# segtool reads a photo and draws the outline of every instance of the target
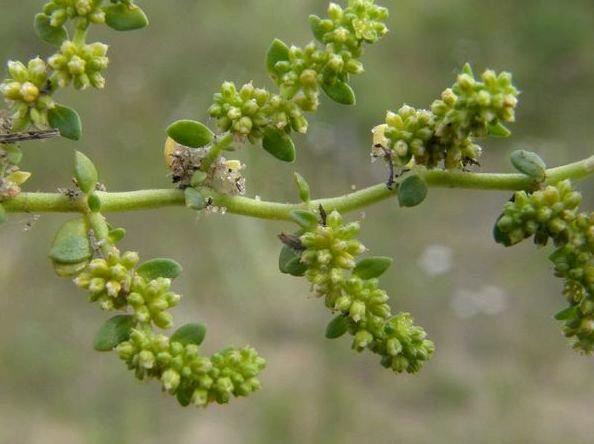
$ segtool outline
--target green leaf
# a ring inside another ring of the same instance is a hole
[[[175,331],[170,340],[171,343],[176,342],[180,343],[183,345],[188,345],[192,344],[197,345],[201,345],[206,335],[206,329],[205,325],[196,323],[191,323],[180,327],[180,328]]]
[[[291,219],[305,229],[311,229],[317,226],[319,223],[317,216],[313,213],[309,211],[301,210],[294,210],[289,213]]]
[[[59,264],[75,264],[83,262],[91,258],[92,251],[88,235],[88,227],[84,218],[80,217],[66,222],[59,230],[55,238],[49,254],[51,259]]]
[[[90,261],[89,260],[74,264],[60,264],[53,261],[53,267],[56,274],[60,277],[72,277],[77,275],[87,267]]]
[[[294,175],[295,182],[297,186],[300,198],[302,202],[306,203],[310,201],[311,197],[310,187],[306,180],[299,173],[295,172]]]
[[[88,206],[91,211],[92,212],[96,213],[100,211],[101,207],[101,201],[98,195],[93,193],[93,194],[89,195],[87,201]]]
[[[329,98],[340,104],[347,105],[356,105],[356,97],[354,92],[352,88],[345,82],[339,81],[334,82],[336,83],[330,84],[323,83],[322,86],[323,91],[327,94]]]
[[[129,339],[132,328],[135,326],[136,322],[134,316],[130,315],[116,315],[105,322],[101,327],[94,340],[94,349],[97,351],[111,351],[121,343]]]
[[[512,153],[510,158],[513,165],[516,169],[522,173],[540,181],[544,180],[546,173],[546,163],[535,153],[524,150],[517,150]]]
[[[352,273],[365,280],[379,277],[386,272],[393,262],[393,259],[388,257],[372,257],[359,260]]]
[[[75,152],[74,175],[80,189],[83,193],[87,194],[94,190],[98,181],[98,173],[92,161],[84,154],[78,151]]]
[[[109,231],[109,237],[111,241],[111,242],[115,244],[119,242],[124,238],[126,234],[126,230],[123,228],[116,228]]]
[[[6,153],[6,154],[8,161],[14,165],[16,165],[20,163],[22,159],[23,155],[22,151],[15,145],[13,144],[5,144],[1,147]]]
[[[576,306],[571,306],[569,307],[564,309],[560,311],[554,315],[554,319],[561,321],[563,321],[573,319],[577,317],[578,311],[578,307]]]
[[[5,221],[6,223],[7,216],[6,211],[2,205],[0,203],[0,224],[3,224]]]
[[[265,150],[276,158],[282,161],[292,163],[296,157],[296,153],[295,146],[291,138],[283,131],[271,128],[267,128],[264,133],[264,136],[262,141],[262,145]]]
[[[494,226],[493,231],[493,236],[496,242],[497,243],[503,245],[507,247],[511,246],[511,242],[507,233],[503,232],[499,227],[498,221],[497,221]]]
[[[205,208],[207,204],[203,196],[199,191],[194,188],[189,187],[185,189],[184,194],[185,192],[185,197],[186,207],[195,210],[201,210]]]
[[[312,33],[317,40],[323,43],[323,39],[326,32],[321,25],[322,20],[319,16],[311,14],[308,19]]]
[[[422,203],[426,198],[428,191],[427,183],[418,175],[408,176],[399,186],[398,191],[399,202],[401,207],[414,207]]]
[[[326,338],[331,339],[335,339],[339,338],[345,334],[348,330],[349,324],[347,317],[341,314],[334,318],[327,326],[325,334]]]
[[[176,394],[176,398],[180,405],[184,407],[187,407],[191,403],[193,395],[194,388],[190,386],[186,387],[182,386],[177,389]]]
[[[149,25],[149,21],[146,15],[142,9],[136,5],[128,5],[121,3],[110,5],[103,8],[105,14],[106,24],[113,29],[120,31],[129,31],[143,28]]]
[[[82,134],[82,125],[80,117],[76,111],[68,107],[60,105],[57,105],[48,111],[48,121],[51,127],[58,130],[63,137],[73,140],[79,140]]]
[[[507,138],[511,136],[511,131],[507,128],[499,121],[495,124],[489,125],[488,129],[488,133],[490,136],[502,138]]]
[[[173,123],[167,128],[167,135],[181,145],[194,148],[204,147],[213,141],[214,135],[210,129],[200,122],[189,120],[180,120]]]
[[[47,42],[55,46],[59,46],[66,40],[68,40],[68,32],[64,26],[56,27],[50,25],[50,17],[42,13],[38,13],[34,19],[34,29],[38,37]]]
[[[270,46],[267,52],[266,57],[266,61],[268,72],[274,74],[276,71],[275,66],[277,62],[284,61],[289,61],[289,47],[285,43],[278,39],[275,39]]]
[[[298,277],[304,276],[307,270],[307,265],[301,262],[301,256],[294,250],[287,245],[283,245],[280,252],[279,259],[279,269],[282,273],[287,274]]]
[[[138,267],[136,271],[139,275],[148,280],[153,280],[160,277],[174,279],[178,277],[182,273],[183,269],[179,263],[171,259],[165,258],[156,258],[145,262]]]

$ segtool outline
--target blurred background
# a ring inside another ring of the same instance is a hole
[[[177,322],[204,321],[209,328],[205,349],[210,353],[227,344],[253,344],[269,363],[262,377],[264,389],[251,397],[203,410],[180,408],[172,398],[161,394],[157,383],[139,384],[114,354],[94,353],[91,344],[96,330],[107,317],[70,283],[54,276],[46,254],[54,232],[67,215],[15,215],[0,230],[0,443],[7,443],[395,443],[591,443],[594,426],[594,362],[571,351],[552,315],[564,306],[560,281],[553,277],[546,253],[527,243],[507,251],[493,242],[490,229],[510,193],[433,189],[423,207],[402,210],[391,200],[352,217],[363,219],[362,239],[374,254],[394,256],[395,264],[383,280],[396,311],[411,311],[438,345],[434,358],[418,376],[396,376],[382,368],[375,356],[351,352],[349,339],[332,342],[323,338],[329,315],[321,301],[312,298],[306,281],[282,275],[277,271],[278,233],[289,225],[232,216],[198,216],[183,209],[112,215],[110,220],[129,229],[123,248],[139,249],[143,257],[170,256],[184,264],[185,272],[175,286],[185,297],[175,313]],[[522,94],[513,139],[486,142],[483,163],[485,171],[512,171],[507,158],[513,148],[536,150],[553,166],[592,155],[591,107],[594,102],[594,3],[590,0],[447,0],[383,0],[391,10],[390,33],[381,43],[370,48],[364,59],[367,72],[353,80],[359,106],[345,108],[324,99],[320,112],[311,118],[311,133],[298,139],[299,157],[294,165],[279,164],[260,149],[248,148],[237,155],[248,164],[248,194],[283,201],[296,200],[291,174],[297,170],[308,179],[316,196],[340,194],[384,180],[384,166],[369,163],[370,128],[383,121],[385,111],[406,103],[424,108],[454,81],[456,71],[468,60],[478,72],[488,67],[512,71]],[[161,154],[165,126],[178,117],[205,120],[212,95],[223,80],[271,85],[264,68],[264,54],[273,37],[300,44],[309,42],[308,13],[325,13],[326,0],[175,0],[140,2],[152,21],[150,29],[123,35],[98,26],[90,37],[111,44],[106,91],[63,91],[58,99],[80,111],[86,129],[79,143],[63,140],[27,145],[23,169],[35,172],[27,190],[52,190],[69,185],[73,150],[81,149],[95,160],[110,191],[170,186]],[[0,18],[0,61],[48,55],[50,48],[34,36],[31,23],[43,0],[2,0]],[[581,184],[586,206],[593,207],[592,181]]]

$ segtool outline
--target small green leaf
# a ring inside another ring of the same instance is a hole
[[[488,133],[490,136],[502,138],[507,138],[511,136],[512,132],[499,121],[495,124],[489,125],[488,129]]]
[[[356,105],[356,97],[354,92],[352,88],[345,82],[339,81],[334,82],[336,83],[330,84],[323,83],[322,88],[329,98],[340,104],[347,105]]]
[[[63,137],[73,140],[79,140],[82,134],[82,124],[78,113],[74,110],[68,107],[60,105],[57,105],[48,111],[48,121],[51,127],[58,130]]]
[[[334,318],[327,326],[325,334],[326,338],[331,339],[335,339],[339,338],[345,334],[348,330],[349,324],[347,317],[341,314]]]
[[[111,242],[115,244],[119,242],[124,238],[126,234],[126,230],[123,228],[116,228],[109,231],[109,238]]]
[[[88,206],[91,211],[92,212],[96,213],[100,211],[101,207],[101,201],[98,195],[93,193],[93,194],[89,195],[87,201]]]
[[[540,181],[544,180],[546,173],[546,163],[535,153],[524,150],[517,150],[512,153],[510,158],[513,165],[517,170],[524,174]]]
[[[305,229],[311,229],[317,226],[319,223],[317,216],[313,213],[309,211],[301,210],[294,210],[290,212],[290,218],[298,224]]]
[[[183,269],[179,263],[173,260],[165,258],[157,258],[145,262],[138,267],[136,271],[139,275],[148,280],[153,280],[161,277],[165,278],[174,279],[178,277],[182,273]]]
[[[503,232],[499,227],[499,219],[495,224],[493,230],[493,236],[496,242],[497,243],[503,245],[507,247],[511,246],[511,242],[507,233]]]
[[[193,187],[197,187],[201,185],[205,181],[208,176],[206,172],[198,170],[193,175],[191,181],[191,186]]]
[[[296,153],[295,146],[291,138],[283,131],[271,128],[267,128],[264,133],[262,144],[265,150],[276,158],[282,161],[292,163],[296,157]]]
[[[418,175],[414,175],[406,178],[400,185],[398,189],[398,194],[399,202],[401,207],[414,207],[422,203],[426,198],[428,191],[427,183]]]
[[[61,227],[57,233],[50,251],[50,258],[59,264],[75,264],[83,262],[91,258],[92,251],[88,235],[88,227],[84,218],[81,217],[68,221]]]
[[[191,403],[193,395],[194,389],[194,388],[190,386],[186,387],[182,386],[177,389],[176,394],[176,398],[180,405],[184,407],[187,407]]]
[[[131,331],[136,323],[134,316],[130,315],[116,315],[105,322],[101,327],[94,340],[94,349],[97,351],[111,351],[121,343],[129,339]]]
[[[142,9],[136,5],[131,4],[127,5],[123,3],[119,3],[114,5],[110,5],[103,8],[105,15],[106,24],[114,30],[123,31],[129,31],[143,28],[149,25],[148,18]]]
[[[213,141],[214,135],[210,129],[200,122],[189,120],[180,120],[173,123],[167,128],[167,135],[181,145],[194,148],[204,147]]]
[[[177,329],[171,337],[170,341],[171,343],[176,342],[180,343],[183,345],[188,345],[192,344],[197,345],[201,345],[206,335],[206,328],[203,324],[191,323],[192,324],[187,324]]]
[[[301,262],[301,258],[299,254],[294,250],[287,245],[283,245],[279,257],[279,269],[282,273],[287,274],[298,277],[304,276],[307,269],[307,265]]]
[[[75,178],[80,189],[83,193],[87,194],[94,190],[98,181],[98,173],[92,161],[87,156],[77,150],[75,153],[74,174]]]
[[[2,205],[0,203],[0,224],[3,224],[5,221],[6,223],[7,216],[6,211]]]
[[[321,25],[322,20],[319,16],[315,15],[311,14],[313,15],[310,15],[308,20],[310,25],[311,30],[315,38],[319,41],[323,43],[323,39],[326,32]]]
[[[90,261],[84,261],[79,263],[73,264],[60,264],[53,261],[53,267],[56,274],[60,277],[72,277],[77,275],[87,267]]]
[[[365,280],[379,277],[386,272],[393,262],[393,259],[388,257],[372,257],[359,260],[352,273]]]
[[[13,144],[5,144],[0,148],[3,149],[6,153],[6,154],[8,161],[14,165],[16,165],[20,163],[22,159],[23,155],[22,151],[15,145]]]
[[[558,320],[559,321],[563,321],[573,319],[577,317],[578,311],[578,307],[576,306],[571,306],[569,307],[564,309],[560,311],[554,315],[554,319]]]
[[[266,57],[266,62],[269,73],[274,74],[276,70],[275,71],[275,66],[277,62],[289,60],[289,47],[285,43],[278,39],[275,39],[272,43],[267,52]]]
[[[299,173],[295,172],[294,175],[295,182],[297,186],[299,192],[299,196],[302,202],[306,203],[310,201],[311,196],[310,187],[306,180]]]
[[[34,29],[38,37],[47,42],[55,46],[59,46],[66,40],[68,40],[68,32],[64,26],[56,27],[50,25],[50,17],[42,13],[38,13],[34,19]]]
[[[184,194],[185,192],[185,197],[186,207],[195,210],[201,210],[205,208],[207,204],[203,196],[199,191],[194,188],[189,187],[185,189]]]

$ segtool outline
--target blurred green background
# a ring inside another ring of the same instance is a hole
[[[323,338],[329,313],[311,296],[306,282],[277,273],[277,234],[288,225],[232,216],[199,216],[181,209],[114,215],[111,219],[129,230],[123,247],[139,249],[144,258],[168,255],[183,263],[186,271],[175,287],[186,297],[175,313],[178,324],[200,319],[210,326],[205,347],[209,353],[226,344],[253,344],[268,361],[263,390],[248,398],[203,410],[181,408],[154,383],[142,386],[114,355],[93,352],[92,337],[107,315],[86,302],[85,295],[68,282],[54,276],[46,256],[52,234],[67,215],[15,215],[0,230],[0,443],[435,443],[591,443],[594,426],[594,367],[592,359],[572,353],[551,315],[563,306],[561,283],[552,276],[546,253],[526,244],[508,251],[493,243],[490,229],[509,193],[433,190],[422,208],[401,211],[394,202],[384,202],[355,217],[363,218],[363,241],[375,254],[395,256],[395,265],[383,280],[395,309],[411,311],[438,345],[435,357],[418,376],[396,376],[381,368],[374,355],[352,353],[347,339],[332,342]],[[513,139],[485,143],[484,168],[490,171],[511,171],[507,158],[512,149],[525,148],[539,152],[552,166],[592,155],[594,86],[594,3],[590,0],[393,0],[383,1],[392,11],[389,36],[365,55],[366,74],[353,80],[360,101],[356,108],[344,108],[324,100],[320,112],[311,119],[311,133],[298,139],[299,155],[295,165],[280,164],[258,149],[246,149],[238,155],[248,163],[248,193],[266,199],[295,200],[291,175],[296,169],[308,179],[316,195],[334,195],[383,180],[384,166],[369,163],[370,129],[383,120],[385,110],[405,103],[425,107],[453,82],[456,71],[468,60],[478,69],[511,70],[522,93]],[[263,64],[264,51],[274,37],[301,44],[310,39],[306,15],[325,12],[326,0],[172,0],[141,2],[152,21],[150,29],[127,34],[93,28],[91,36],[113,45],[106,91],[63,92],[58,99],[78,109],[85,124],[85,136],[78,144],[63,140],[27,145],[24,169],[35,172],[27,190],[52,190],[69,185],[73,149],[81,149],[95,160],[110,191],[169,186],[161,152],[166,124],[179,117],[204,119],[213,93],[224,79],[270,85]],[[0,60],[47,55],[51,49],[35,37],[30,26],[42,0],[2,0],[0,8]],[[594,201],[592,181],[581,184],[590,210]]]

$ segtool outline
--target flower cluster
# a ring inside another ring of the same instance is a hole
[[[8,61],[8,69],[9,77],[0,84],[0,91],[11,108],[12,129],[18,131],[32,124],[40,129],[48,126],[47,112],[55,105],[49,93],[48,78],[48,67],[43,60],[38,57],[29,61],[26,66],[18,61]]]
[[[516,193],[513,200],[506,205],[503,215],[499,219],[495,228],[495,236],[497,241],[507,246],[513,245],[528,237],[533,236],[536,244],[545,245],[550,237],[557,248],[550,257],[555,269],[555,274],[565,280],[564,294],[570,306],[557,314],[556,319],[564,322],[563,331],[566,337],[572,339],[574,348],[586,353],[594,352],[594,213],[579,212],[581,194],[575,191],[569,181],[565,181],[530,194],[523,192]]]
[[[422,328],[414,325],[411,317],[407,312],[393,316],[387,303],[389,298],[385,291],[379,288],[377,277],[383,273],[387,267],[380,266],[384,261],[380,258],[371,258],[361,261],[356,260],[366,249],[357,239],[360,227],[358,223],[345,223],[339,212],[333,211],[323,223],[308,227],[299,238],[299,249],[295,252],[300,255],[300,262],[306,267],[305,276],[311,282],[316,295],[325,299],[325,305],[333,311],[340,313],[338,319],[344,326],[342,334],[347,331],[354,336],[352,347],[359,352],[367,349],[381,356],[383,365],[398,373],[405,372],[414,373],[420,370],[424,362],[428,360],[434,351],[434,344],[426,338],[426,334]]]
[[[250,346],[240,349],[228,348],[208,358],[200,355],[198,345],[176,342],[163,335],[155,335],[151,330],[133,329],[129,340],[120,344],[116,350],[121,358],[139,379],[151,378],[160,379],[164,390],[176,396],[182,405],[194,404],[203,407],[214,401],[221,404],[229,402],[231,396],[246,396],[262,387],[256,375],[265,367],[265,362]]]
[[[51,78],[52,82],[61,88],[65,88],[72,82],[75,88],[81,90],[92,86],[99,89],[105,87],[105,80],[102,73],[108,66],[109,60],[106,55],[109,46],[98,42],[90,44],[78,45],[71,41],[63,41],[59,52],[51,56],[48,60],[48,64],[54,71]]]
[[[105,13],[101,7],[103,0],[52,0],[43,7],[43,13],[49,20],[50,25],[54,27],[61,27],[69,20],[77,19],[77,26],[84,29],[91,24],[103,24],[105,21]]]
[[[415,164],[433,168],[443,164],[446,169],[461,168],[469,164],[477,163],[481,153],[480,147],[474,142],[475,138],[489,136],[508,136],[509,132],[502,123],[514,121],[518,92],[512,84],[511,74],[505,72],[498,74],[491,70],[484,71],[480,81],[476,79],[470,68],[467,64],[455,84],[442,93],[441,98],[432,104],[431,111],[415,109],[405,105],[396,113],[388,112],[385,124],[375,130],[378,135],[373,153],[377,157],[386,155],[377,148],[386,148],[391,150],[391,158],[395,166],[400,167],[407,165],[413,159]]]

